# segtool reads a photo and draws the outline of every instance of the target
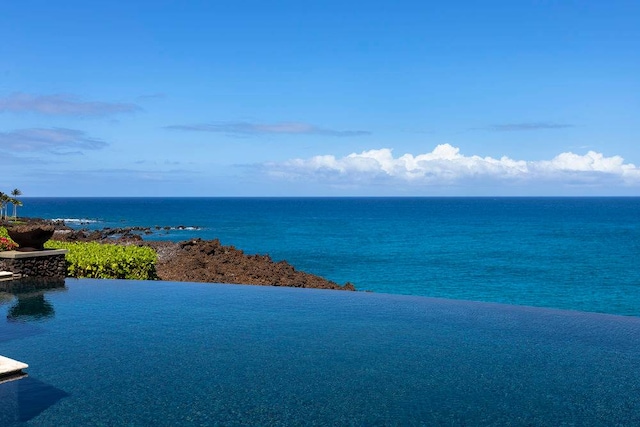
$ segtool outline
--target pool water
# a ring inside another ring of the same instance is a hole
[[[68,426],[85,425],[463,425],[640,425],[640,318],[409,296],[302,289],[206,284],[68,279],[65,288],[0,297],[0,354],[30,364],[27,378],[0,384],[0,425]]]

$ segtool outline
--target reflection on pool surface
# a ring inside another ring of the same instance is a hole
[[[640,425],[640,318],[379,294],[248,286],[69,279],[64,290],[50,290],[28,301],[13,296],[0,298],[0,354],[29,363],[29,377],[0,385],[0,425],[329,425]],[[38,317],[37,306],[45,313]]]

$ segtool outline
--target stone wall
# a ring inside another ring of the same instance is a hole
[[[66,275],[67,270],[64,251],[50,251],[52,254],[45,254],[45,251],[30,253],[18,253],[14,256],[11,256],[13,251],[8,252],[0,252],[0,270],[9,271],[15,274],[20,274],[24,277],[54,279],[64,279]]]

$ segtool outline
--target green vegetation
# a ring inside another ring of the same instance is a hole
[[[103,244],[95,242],[64,242],[52,240],[44,244],[47,249],[68,249],[69,251],[66,256],[68,277],[105,278],[143,280],[153,280],[157,279],[155,267],[157,260],[157,255],[155,251],[148,247],[126,246],[114,244]]]
[[[8,251],[16,249],[19,246],[9,237],[5,227],[0,227],[0,251]]]
[[[9,251],[13,250],[17,248],[17,244],[7,237],[0,236],[0,251]]]
[[[7,216],[6,212],[7,210],[7,204],[10,203],[11,198],[6,194],[0,191],[0,220],[4,220]]]
[[[0,237],[4,237],[5,238],[10,239],[8,235],[7,231],[5,227],[0,226]]]
[[[143,280],[157,280],[156,269],[157,255],[153,248],[91,242],[66,242],[51,240],[44,244],[47,249],[66,249],[70,252],[66,253],[67,271],[67,277],[101,278]],[[13,242],[8,236],[6,228],[0,226],[0,240],[7,242],[7,251]]]
[[[23,205],[21,201],[17,199],[17,197],[22,195],[22,191],[16,188],[12,190],[11,195],[14,197],[10,200],[13,206],[13,216],[15,220],[17,217],[17,207]]]
[[[8,208],[7,206],[10,202],[13,206],[13,218],[16,219],[17,217],[17,207],[22,206],[22,202],[16,198],[22,194],[21,190],[15,188],[11,193],[12,197],[0,191],[0,219],[8,219]]]

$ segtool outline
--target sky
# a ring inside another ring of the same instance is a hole
[[[640,3],[636,0],[539,0],[499,1],[359,0],[79,1],[19,0],[0,3],[0,192],[18,188],[30,196],[640,196]]]

